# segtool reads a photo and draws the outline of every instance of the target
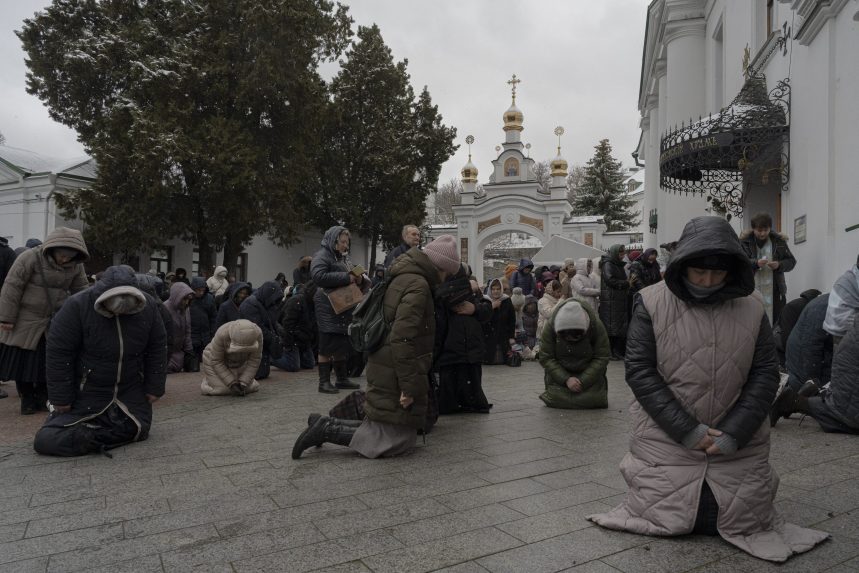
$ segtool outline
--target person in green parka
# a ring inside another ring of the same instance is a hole
[[[539,396],[548,407],[571,409],[607,408],[607,366],[611,357],[611,349],[606,329],[591,308],[575,299],[567,299],[559,304],[546,324],[541,337],[541,344],[538,359],[545,371],[545,392]]]

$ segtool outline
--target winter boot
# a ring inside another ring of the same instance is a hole
[[[351,425],[356,427],[361,425],[364,422],[361,420],[339,419],[342,424],[347,425]],[[312,426],[322,415],[318,413],[311,413],[308,417],[307,424],[308,422],[308,426]]]
[[[21,415],[32,415],[36,413],[37,409],[35,399],[33,395],[21,395],[21,407],[20,409]]]
[[[350,424],[344,424],[342,420],[324,416],[320,416],[313,425],[304,430],[299,436],[294,445],[292,452],[292,459],[299,459],[304,451],[312,447],[318,447],[325,443],[333,443],[338,445],[349,446],[357,427]]]
[[[791,414],[797,412],[808,414],[808,397],[799,393],[787,385],[782,392],[773,403],[770,414],[771,427],[774,427],[781,417],[787,417]],[[804,385],[802,389],[809,391]]]
[[[336,388],[341,389],[348,389],[352,390],[359,389],[360,385],[349,380],[348,375],[348,361],[336,361],[333,363],[336,376]]]
[[[332,363],[330,362],[320,362],[318,366],[319,376],[319,380],[318,391],[321,393],[325,393],[330,394],[339,393],[339,390],[331,384],[330,377],[331,379]]]

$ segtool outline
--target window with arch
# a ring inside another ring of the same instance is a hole
[[[510,157],[505,161],[504,166],[504,175],[508,177],[519,177],[519,162],[515,157]]]

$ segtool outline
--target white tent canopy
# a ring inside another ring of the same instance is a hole
[[[554,235],[544,247],[534,255],[532,259],[535,265],[562,265],[565,258],[571,258],[574,260],[581,258],[593,258],[603,256],[604,251],[564,237],[559,235]]]

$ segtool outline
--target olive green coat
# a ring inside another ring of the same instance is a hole
[[[364,412],[371,421],[407,426],[418,429],[424,427],[428,390],[428,373],[431,367],[435,333],[435,320],[432,290],[439,282],[439,273],[426,254],[415,247],[398,257],[389,270],[390,280],[384,298],[383,307],[384,317],[392,325],[383,345],[369,357],[367,369],[367,399]],[[401,392],[413,398],[415,402],[407,409],[403,409],[399,402]]]
[[[0,293],[0,322],[15,324],[12,331],[0,331],[0,343],[28,350],[35,350],[53,315],[70,295],[85,289],[88,285],[83,263],[88,259],[88,252],[80,231],[59,226],[48,235],[42,245],[22,252],[14,261]],[[60,267],[49,254],[50,250],[59,247],[76,249],[79,254],[70,262]]]
[[[574,299],[568,299],[557,305],[551,317],[546,324],[542,334],[538,359],[545,371],[545,391],[540,397],[548,407],[575,409],[607,408],[607,383],[606,372],[610,357],[610,347],[607,333],[601,321],[588,304],[582,304],[582,308],[587,312],[590,320],[590,326],[585,336],[579,341],[571,345],[557,336],[554,326],[554,320],[560,307]],[[581,380],[583,389],[581,393],[574,393],[567,388],[566,382],[569,377],[576,377]]]

